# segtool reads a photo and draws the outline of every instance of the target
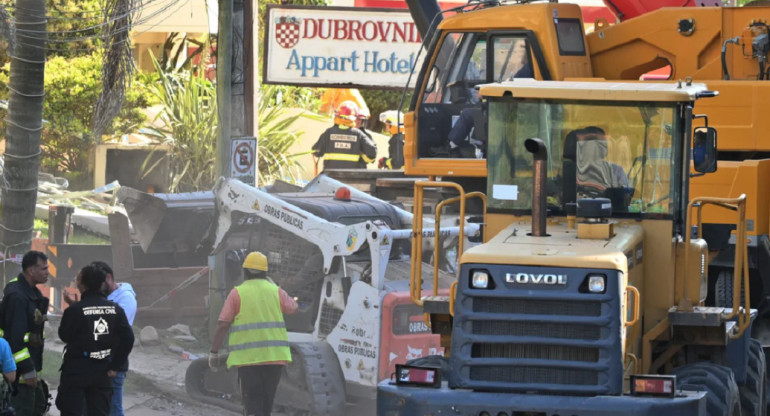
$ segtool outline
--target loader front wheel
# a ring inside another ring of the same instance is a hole
[[[728,367],[706,362],[700,362],[691,364],[675,369],[674,373],[677,377],[677,387],[684,390],[707,391],[707,403],[706,408],[708,416],[741,416],[741,407],[739,390],[732,372]]]
[[[331,346],[325,342],[291,343],[292,362],[286,367],[277,391],[275,399],[275,409],[287,414],[299,416],[338,416],[343,415],[346,402],[345,389],[345,381],[335,353]]]
[[[739,387],[740,391],[740,398],[742,410],[742,416],[767,416],[766,379],[766,358],[760,342],[755,339],[750,339],[748,356],[747,375],[745,383]]]

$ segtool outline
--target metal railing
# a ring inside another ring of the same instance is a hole
[[[460,184],[449,182],[427,181],[416,181],[415,185],[414,200],[414,219],[412,223],[412,241],[410,287],[410,295],[413,302],[419,306],[423,306],[422,293],[422,271],[423,213],[424,189],[430,187],[437,188],[451,188],[457,191],[459,196],[449,198],[438,203],[435,210],[435,223],[433,263],[433,297],[438,295],[439,260],[442,247],[439,240],[441,230],[440,225],[442,207],[459,201],[460,205],[459,214],[459,229],[457,255],[458,262],[464,250],[466,199],[476,197],[481,199],[483,206],[483,222],[486,223],[486,196],[481,192],[474,192],[466,193]],[[453,294],[450,298],[450,311],[453,311]]]
[[[702,208],[707,205],[714,205],[737,212],[736,229],[736,237],[733,282],[732,303],[732,311],[723,314],[723,319],[728,320],[738,317],[737,321],[738,325],[737,330],[730,334],[731,339],[739,338],[751,324],[749,276],[746,219],[746,195],[743,194],[737,198],[701,197],[692,199],[688,205],[688,214],[692,213],[693,208],[697,208],[697,238],[702,238]],[[688,215],[685,242],[684,275],[686,280],[689,269],[689,244],[691,239],[692,215]],[[685,281],[683,294],[685,299],[689,299],[688,285]],[[743,307],[741,307],[741,287],[743,283],[743,290]]]

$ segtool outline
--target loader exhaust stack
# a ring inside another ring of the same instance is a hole
[[[525,141],[525,146],[528,151],[533,154],[533,183],[532,226],[531,235],[540,237],[547,236],[546,228],[547,210],[546,191],[547,169],[546,163],[548,156],[548,151],[543,141],[537,138],[530,138]]]

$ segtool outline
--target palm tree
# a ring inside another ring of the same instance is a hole
[[[37,200],[37,178],[40,165],[42,120],[46,37],[46,0],[16,0],[16,26],[25,32],[24,41],[17,44],[11,55],[11,62],[9,88],[10,93],[8,115],[6,126],[6,150],[4,156],[4,164],[2,190],[2,213],[0,217],[0,240],[5,258],[15,254],[20,254],[29,249],[33,228],[35,207]],[[4,279],[15,274],[19,268],[6,261],[4,265]]]

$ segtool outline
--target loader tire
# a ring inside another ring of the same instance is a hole
[[[346,402],[345,387],[345,381],[336,355],[330,345],[325,342],[291,343],[292,361],[286,368],[276,394],[275,409],[291,415],[334,416],[343,415]]]
[[[755,339],[750,339],[748,354],[747,375],[745,383],[739,386],[742,411],[742,416],[767,416],[766,379],[766,358],[760,342]]]
[[[706,416],[742,416],[741,412],[740,395],[732,370],[727,367],[707,362],[692,363],[675,369],[674,373],[677,377],[677,387],[684,390],[707,391]]]

